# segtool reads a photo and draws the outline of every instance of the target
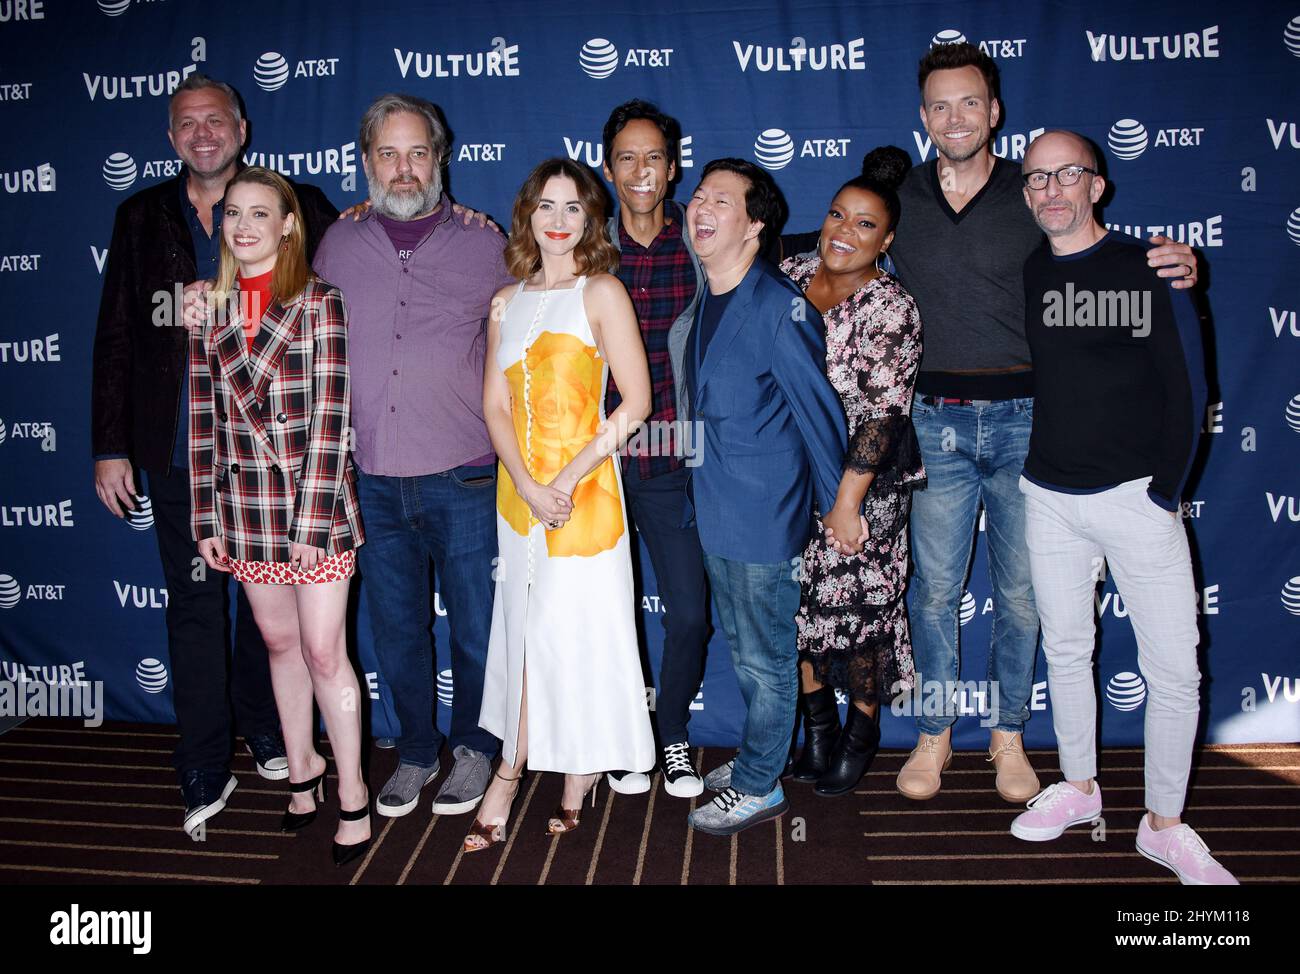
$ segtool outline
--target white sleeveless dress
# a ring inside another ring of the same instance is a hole
[[[505,761],[515,763],[525,667],[527,674],[527,765],[534,770],[584,774],[610,770],[649,771],[656,760],[636,630],[632,567],[622,486],[614,457],[609,457],[578,484],[570,521],[552,531],[532,516],[503,465],[499,465],[497,499],[499,557],[480,725],[502,741]],[[572,289],[525,292],[522,282],[504,312],[496,361],[510,384],[516,437],[528,471],[538,483],[547,483],[591,440],[603,418],[608,369],[596,347],[583,302],[584,277]]]

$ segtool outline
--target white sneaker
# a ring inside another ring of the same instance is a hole
[[[650,788],[650,779],[648,774],[639,772],[611,771],[606,774],[607,783],[611,790],[621,794],[630,795],[642,794],[648,792]]]

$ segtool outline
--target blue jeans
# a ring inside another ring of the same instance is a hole
[[[432,557],[438,590],[447,612],[451,636],[450,659],[454,683],[450,743],[494,755],[499,743],[478,725],[494,595],[493,563],[497,555],[495,508],[495,465],[459,467],[439,474],[405,478],[368,475],[358,471],[358,491],[367,542],[357,551],[379,668],[390,689],[401,730],[396,742],[400,760],[426,768],[435,766],[444,738],[435,725],[434,650],[430,633],[429,561]]]
[[[705,552],[704,556],[718,621],[727,638],[746,713],[741,744],[732,773],[732,787],[742,794],[767,795],[776,787],[788,756],[795,722],[798,683],[795,617],[799,607],[800,589],[796,567],[789,562],[755,564],[724,559]]]
[[[1018,484],[1028,450],[1033,411],[1032,398],[993,401],[977,405],[926,405],[919,394],[913,400],[912,416],[928,478],[926,489],[914,492],[910,525],[914,569],[910,618],[918,686],[924,692],[922,681],[956,682],[959,678],[959,608],[971,556],[979,503],[985,507],[987,549],[994,605],[986,679],[998,689],[998,715],[993,728],[1019,734],[1029,714],[1039,624],[1033,596],[1025,534],[1025,505]],[[948,697],[943,715],[916,715],[919,732],[938,736],[956,721],[955,703]]]

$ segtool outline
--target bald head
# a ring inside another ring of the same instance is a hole
[[[1069,157],[1070,163],[1084,166],[1095,171],[1098,167],[1096,155],[1090,142],[1080,134],[1067,130],[1048,130],[1033,140],[1026,152],[1022,166],[1024,172],[1038,168],[1056,168],[1056,166],[1045,167],[1034,161],[1041,157],[1050,156],[1054,158]]]

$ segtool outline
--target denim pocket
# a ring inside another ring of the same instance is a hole
[[[468,489],[483,489],[494,484],[496,480],[496,464],[471,466],[467,465],[455,468],[450,471],[450,475],[457,484]]]

